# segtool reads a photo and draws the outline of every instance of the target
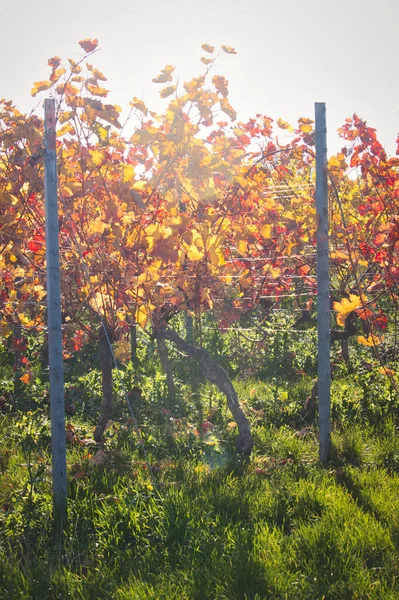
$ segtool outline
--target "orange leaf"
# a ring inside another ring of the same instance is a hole
[[[82,49],[87,53],[89,53],[95,50],[98,45],[98,39],[93,39],[87,38],[78,42]]]
[[[378,233],[380,234],[377,234],[374,240],[374,244],[377,246],[379,246],[383,244],[386,240],[387,239],[387,235],[382,233]]]
[[[379,369],[379,372],[384,375],[390,376],[392,377],[396,375],[395,371],[387,367],[383,366],[382,365]]]
[[[214,52],[215,48],[214,46],[205,43],[201,45],[201,47],[205,52],[212,53]]]
[[[212,80],[212,82],[219,93],[225,98],[228,96],[228,81],[222,76],[214,76]]]
[[[28,384],[30,383],[33,377],[32,373],[26,372],[22,377],[21,375],[20,379],[23,383]]]
[[[236,50],[230,46],[222,45],[222,49],[225,53],[232,54],[237,54]]]
[[[91,94],[102,97],[106,97],[108,94],[108,90],[106,90],[106,89],[93,84],[88,83],[87,85],[86,83],[86,87]]]
[[[174,70],[175,66],[174,68],[172,65],[166,65],[161,71],[161,73],[156,77],[151,80],[155,83],[164,83],[170,81],[172,81],[172,75],[171,75]]]

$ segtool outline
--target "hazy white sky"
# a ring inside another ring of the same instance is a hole
[[[202,69],[200,44],[204,42],[218,46],[225,44],[236,48],[238,55],[222,55],[215,72],[226,76],[230,83],[230,100],[242,120],[259,113],[293,122],[300,116],[313,117],[315,101],[326,102],[329,148],[335,151],[340,147],[335,131],[355,111],[378,130],[380,139],[390,153],[397,151],[395,142],[399,129],[399,92],[398,53],[399,0],[175,0],[171,1],[151,0],[35,0],[0,0],[3,27],[0,38],[0,96],[14,101],[21,110],[29,111],[35,103],[30,94],[32,81],[48,78],[47,58],[55,55],[76,58],[81,51],[77,43],[81,38],[98,37],[101,50],[92,62],[108,76],[108,87],[113,91],[111,100],[125,107],[133,96],[143,97],[150,108],[159,109],[158,92],[160,87],[150,81],[166,63],[173,64],[182,79],[198,75]]]

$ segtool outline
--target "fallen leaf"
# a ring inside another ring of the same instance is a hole
[[[106,460],[107,456],[105,452],[103,450],[99,450],[96,454],[97,455],[93,456],[90,460],[90,463],[96,465],[96,466],[100,466],[104,464]]]

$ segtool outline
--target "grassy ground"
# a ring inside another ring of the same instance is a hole
[[[186,407],[164,408],[161,382],[156,390],[149,383],[137,408],[154,477],[143,460],[142,448],[123,410],[108,430],[105,448],[100,453],[90,440],[93,423],[83,410],[70,417],[68,451],[69,517],[63,549],[51,542],[51,480],[49,453],[49,424],[42,407],[30,413],[13,413],[2,417],[0,439],[0,599],[66,599],[166,600],[361,599],[399,599],[399,440],[394,409],[374,418],[370,401],[360,396],[353,378],[335,387],[333,412],[335,417],[332,460],[326,469],[317,462],[317,432],[313,426],[297,435],[305,425],[297,417],[310,383],[289,386],[252,382],[238,383],[239,392],[252,424],[255,446],[251,460],[243,464],[234,454],[235,429],[223,406],[222,399],[209,388],[201,389],[201,402],[187,398]],[[198,409],[208,424],[201,428],[198,421]]]

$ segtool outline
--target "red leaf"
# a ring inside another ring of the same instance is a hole
[[[35,253],[39,251],[42,248],[37,243],[33,241],[29,241],[28,244],[28,249],[33,252]]]

